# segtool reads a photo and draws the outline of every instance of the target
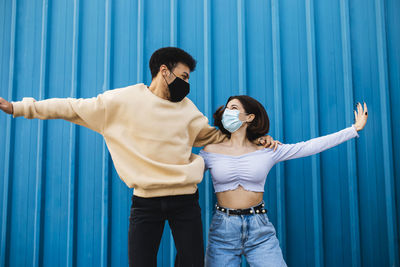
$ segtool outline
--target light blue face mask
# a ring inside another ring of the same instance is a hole
[[[239,118],[240,111],[238,110],[231,110],[226,108],[224,112],[222,117],[222,121],[223,127],[227,130],[232,133],[236,131],[242,126],[243,122]]]

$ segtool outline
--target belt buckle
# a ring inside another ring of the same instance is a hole
[[[235,209],[235,214],[238,215],[243,215],[244,213],[244,209]]]

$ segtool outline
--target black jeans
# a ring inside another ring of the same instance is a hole
[[[202,226],[201,215],[201,209],[198,202],[198,190],[195,194],[185,195],[145,198],[133,196],[130,216],[128,248],[129,252],[129,266],[138,267],[146,267],[157,266],[157,254],[164,228],[165,220],[168,220],[172,233],[177,251],[175,262],[175,266],[196,267],[204,266],[204,250]]]

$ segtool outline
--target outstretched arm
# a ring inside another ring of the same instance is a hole
[[[41,101],[37,101],[32,98],[25,98],[21,101],[11,103],[0,97],[0,109],[6,113],[11,114],[15,117],[22,116],[29,119],[35,118],[44,120],[47,119],[63,119],[89,128],[102,134],[105,120],[105,114],[104,95],[102,94],[94,98],[85,99],[61,98],[54,98]]]
[[[301,142],[294,144],[290,144],[280,145],[277,150],[273,155],[275,162],[287,160],[304,157],[319,153],[323,151],[338,145],[350,139],[358,136],[357,132],[362,130],[365,126],[368,117],[368,113],[366,104],[364,102],[364,110],[360,103],[357,106],[357,111],[354,111],[355,117],[355,123],[350,127],[335,133],[328,135],[312,139],[305,142]]]

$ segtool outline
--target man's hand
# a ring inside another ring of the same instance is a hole
[[[262,137],[261,136],[258,140],[258,143],[266,148],[273,148],[275,152],[276,150],[277,149],[279,144],[283,144],[281,142],[274,140],[271,136],[267,135]]]
[[[13,107],[12,103],[11,103],[4,99],[0,97],[0,109],[4,112],[8,114],[13,114]]]

